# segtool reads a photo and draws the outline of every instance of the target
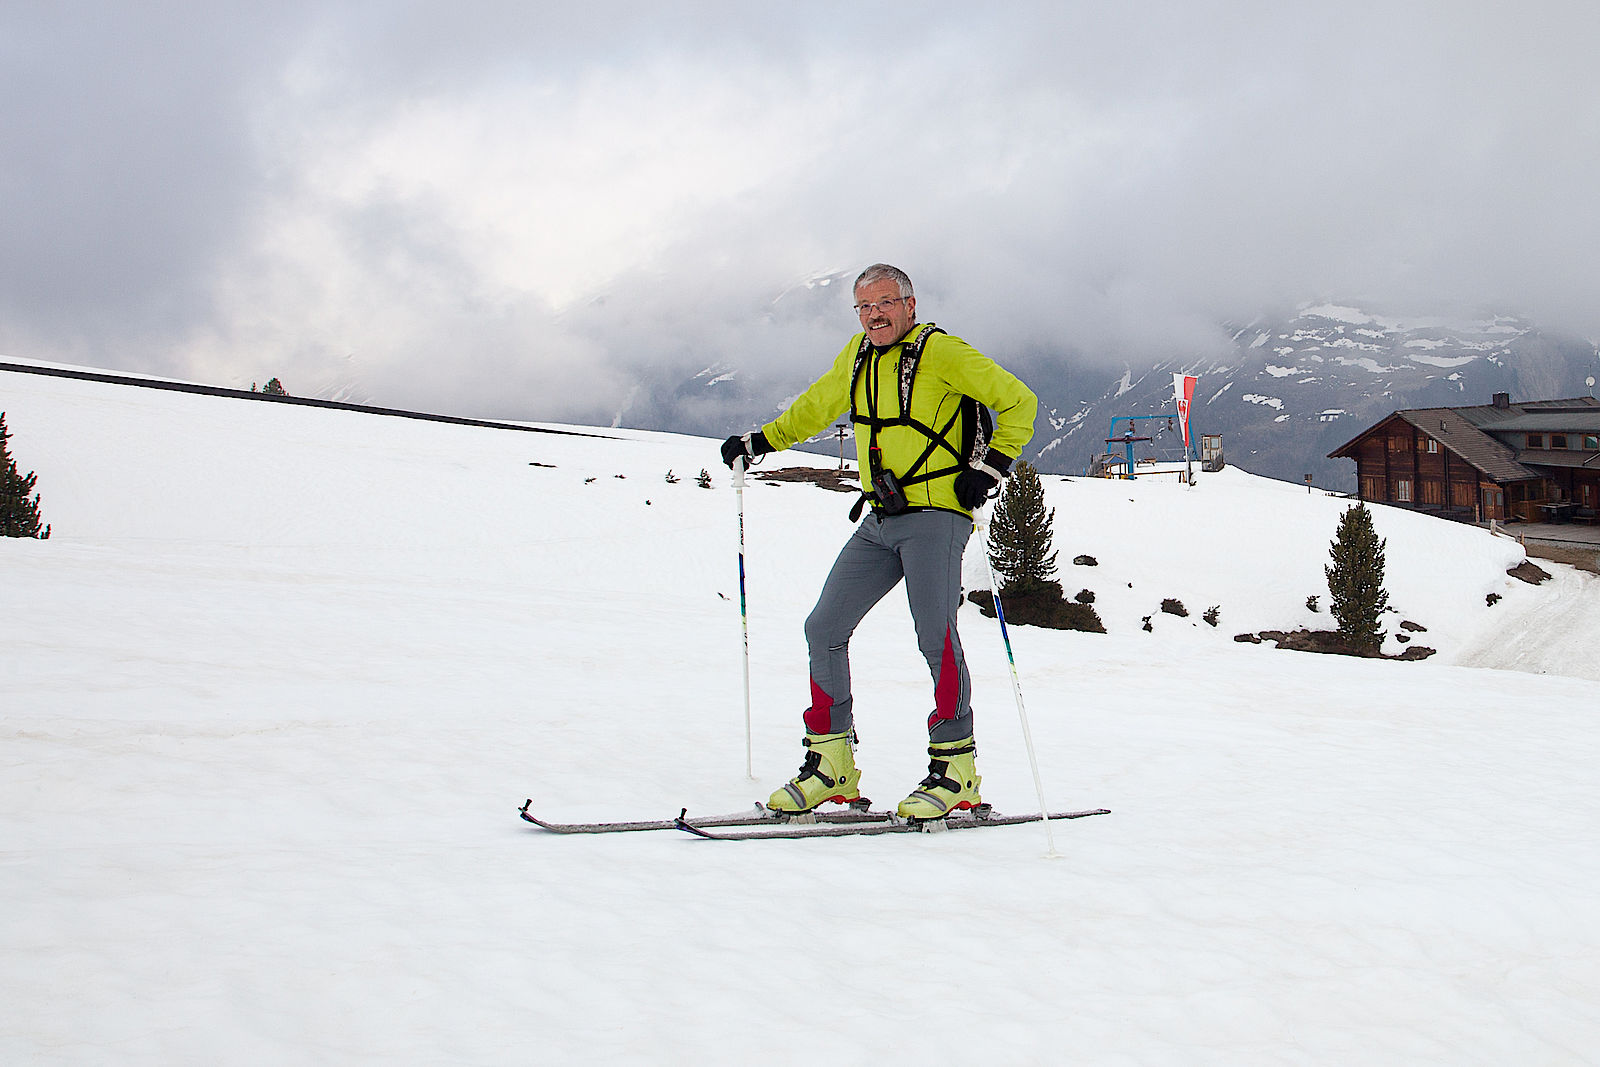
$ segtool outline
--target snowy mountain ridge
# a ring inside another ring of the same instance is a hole
[[[1526,317],[1498,314],[1401,314],[1372,311],[1350,302],[1312,301],[1285,315],[1268,315],[1218,328],[1218,352],[1202,356],[1131,361],[1107,369],[1074,353],[1071,338],[1063,336],[1059,350],[1000,360],[1026,380],[1042,400],[1035,436],[1023,455],[1048,473],[1082,474],[1105,452],[1112,418],[1155,419],[1139,427],[1156,439],[1141,447],[1137,458],[1176,459],[1182,455],[1181,435],[1164,418],[1173,414],[1171,378],[1173,371],[1200,376],[1192,418],[1194,434],[1221,434],[1226,457],[1255,474],[1297,482],[1310,473],[1319,486],[1348,491],[1354,488],[1354,465],[1326,454],[1395,409],[1488,403],[1497,391],[1522,399],[1581,395],[1588,376],[1600,375],[1600,348],[1590,342],[1547,334]],[[631,395],[616,422],[623,425],[715,436],[768,421],[810,380],[796,367],[761,382],[723,362],[690,377],[652,377]],[[845,272],[826,272],[794,284],[773,302],[778,314],[809,322],[834,306],[829,289],[849,282]]]
[[[1462,317],[1381,315],[1344,303],[1310,303],[1285,318],[1266,316],[1228,328],[1229,352],[1219,357],[1160,361],[1148,367],[1127,366],[1097,396],[1065,402],[1048,365],[1034,370],[1054,435],[1038,435],[1030,448],[1044,469],[1079,473],[1107,448],[1105,439],[1113,416],[1156,418],[1173,414],[1171,373],[1198,375],[1192,434],[1220,434],[1228,460],[1259,474],[1291,481],[1310,473],[1319,486],[1353,489],[1354,469],[1348,461],[1326,459],[1327,453],[1395,409],[1484,404],[1502,390],[1522,399],[1578,395],[1588,389],[1584,379],[1600,370],[1600,349],[1591,343],[1546,335],[1527,319],[1501,315]],[[1181,438],[1162,423],[1152,425],[1156,439],[1139,454],[1167,459],[1182,454]]]

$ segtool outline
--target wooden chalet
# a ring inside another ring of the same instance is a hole
[[[1595,521],[1600,502],[1600,400],[1591,397],[1512,403],[1508,394],[1498,392],[1490,405],[1396,411],[1329,454],[1329,458],[1348,458],[1356,461],[1360,499],[1432,512],[1469,521]]]

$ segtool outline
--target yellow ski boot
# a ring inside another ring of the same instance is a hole
[[[929,753],[931,758],[928,776],[898,805],[897,812],[901,817],[920,820],[938,819],[955,810],[975,808],[982,803],[979,788],[981,777],[975,770],[975,744],[972,736],[960,741],[930,744]]]
[[[858,787],[860,776],[854,764],[854,738],[850,732],[822,735],[808,734],[803,741],[807,753],[798,775],[773,793],[766,804],[772,811],[789,814],[808,812],[826,802],[851,803],[861,800]]]

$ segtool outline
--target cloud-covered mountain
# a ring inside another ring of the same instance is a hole
[[[1319,486],[1353,489],[1355,472],[1348,462],[1326,459],[1327,453],[1395,409],[1487,403],[1496,391],[1529,400],[1587,393],[1586,379],[1600,373],[1600,357],[1593,343],[1546,334],[1528,320],[1509,316],[1413,317],[1379,315],[1354,306],[1328,303],[1304,306],[1290,317],[1264,317],[1230,328],[1232,350],[1221,357],[1192,362],[1163,361],[1147,367],[1126,366],[1097,393],[1086,397],[1057,391],[1046,367],[1034,382],[1049,411],[1033,442],[1041,469],[1080,474],[1104,451],[1113,417],[1173,415],[1172,372],[1198,375],[1191,422],[1192,434],[1220,434],[1228,461],[1259,474],[1295,481],[1310,473]],[[1137,423],[1139,434],[1155,438],[1135,447],[1135,457],[1177,458],[1183,453],[1180,434],[1161,420]],[[1079,372],[1078,384],[1092,378]]]
[[[1198,375],[1191,426],[1197,452],[1200,434],[1221,434],[1227,461],[1257,474],[1297,481],[1309,473],[1320,487],[1354,489],[1354,469],[1347,461],[1326,459],[1327,453],[1394,409],[1488,403],[1497,391],[1525,400],[1580,395],[1592,391],[1585,379],[1600,376],[1600,349],[1592,342],[1548,333],[1526,318],[1504,315],[1413,316],[1380,314],[1350,304],[1322,303],[1225,327],[1231,342],[1221,355],[1188,361],[1164,359],[1106,369],[1067,355],[1044,353],[1009,363],[1041,397],[1041,412],[1026,457],[1047,473],[1082,474],[1107,450],[1113,418],[1136,417],[1137,435],[1153,438],[1135,445],[1135,458],[1179,459],[1183,450],[1172,398],[1172,373]],[[776,415],[823,367],[820,359],[813,366],[777,368],[759,376],[718,363],[689,376],[670,370],[641,378],[615,419],[618,425],[717,436],[754,427]],[[770,313],[777,319],[799,316],[843,279],[825,272],[778,296]],[[829,432],[816,448],[831,453],[837,448]]]

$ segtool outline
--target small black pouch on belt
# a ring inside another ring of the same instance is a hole
[[[852,522],[858,520],[868,499],[876,501],[875,510],[880,516],[900,514],[908,510],[909,506],[906,496],[893,471],[881,466],[881,452],[875,445],[869,448],[869,460],[873,492],[869,495],[864,493],[852,509],[850,516]]]

